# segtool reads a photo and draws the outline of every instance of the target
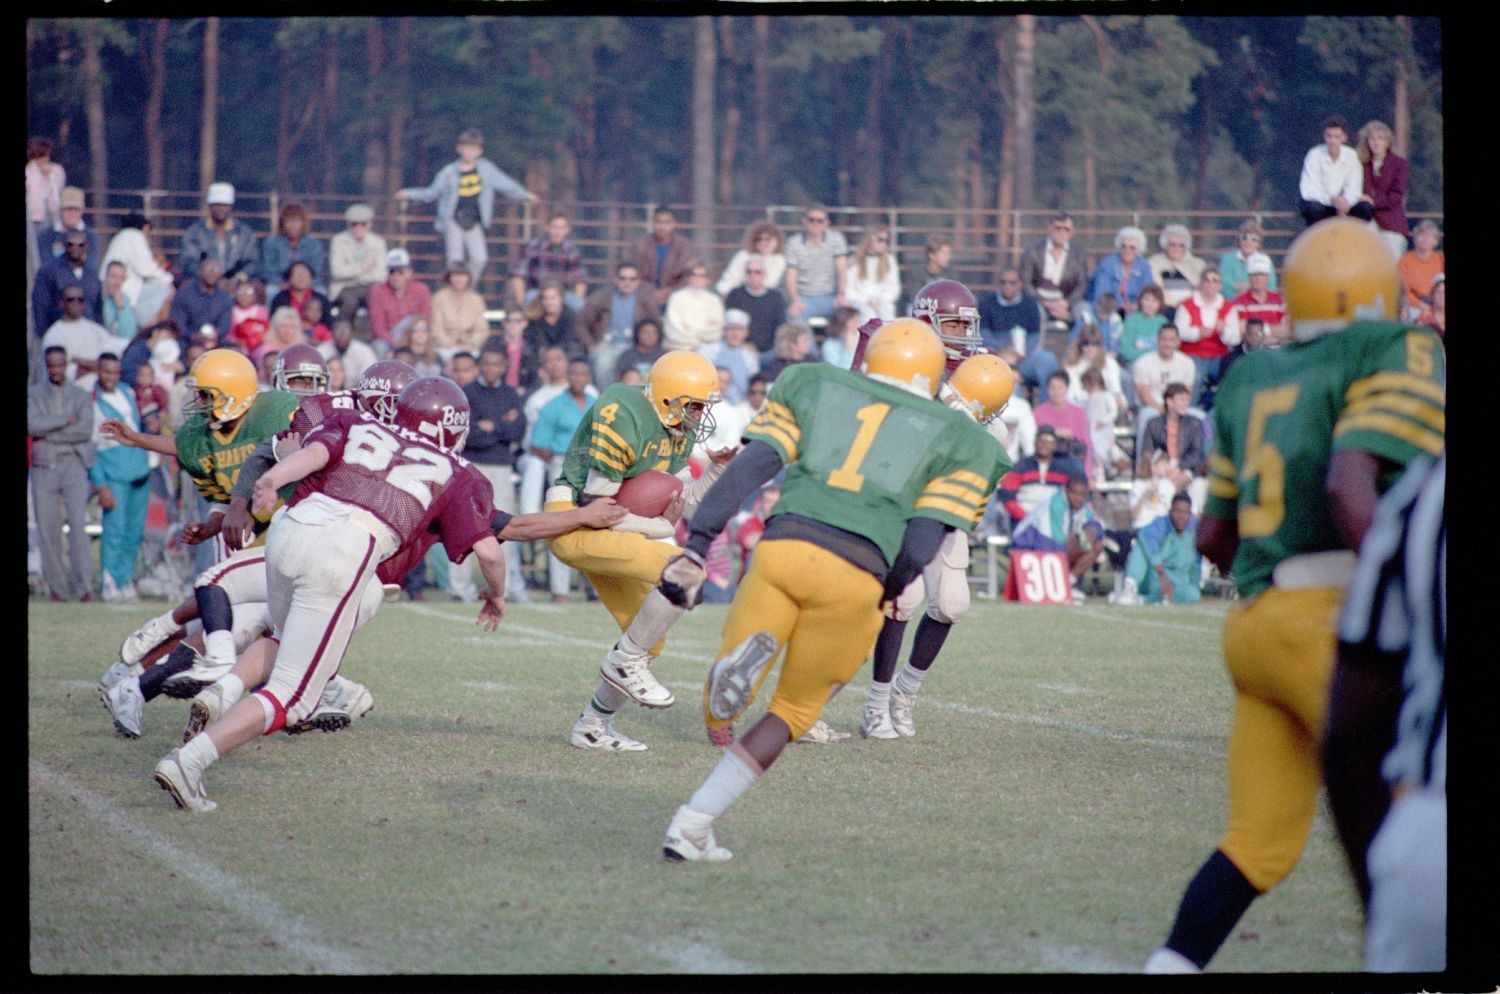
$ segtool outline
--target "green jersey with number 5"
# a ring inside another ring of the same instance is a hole
[[[1419,451],[1438,456],[1445,446],[1445,374],[1443,348],[1431,329],[1381,322],[1361,322],[1309,342],[1250,353],[1234,365],[1217,392],[1212,410],[1214,441],[1209,463],[1209,494],[1204,513],[1237,524],[1239,541],[1232,572],[1241,595],[1250,596],[1270,585],[1273,567],[1290,556],[1344,548],[1325,494],[1325,480],[1333,453],[1346,449],[1364,451],[1380,459],[1382,491]]]
[[[901,547],[907,518],[929,516],[966,532],[977,524],[992,491],[1011,465],[1002,446],[970,417],[891,385],[821,363],[793,365],[777,376],[765,406],[743,433],[746,439],[765,442],[777,450],[787,465],[785,484],[772,516],[791,512],[864,537],[877,544],[890,564]]]

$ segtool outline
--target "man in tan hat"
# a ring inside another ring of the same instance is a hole
[[[209,186],[205,199],[209,217],[196,221],[183,235],[179,259],[180,268],[187,277],[195,276],[202,261],[207,258],[215,258],[221,266],[221,287],[229,293],[242,276],[255,279],[260,277],[258,237],[244,222],[236,220],[232,215],[235,198],[234,186],[226,182],[215,182]]]
[[[370,288],[384,282],[388,276],[386,261],[388,250],[385,240],[371,231],[374,213],[370,205],[356,202],[345,210],[346,229],[334,235],[329,244],[329,296],[335,302],[335,316],[352,319],[360,306],[367,306],[367,296]]]
[[[40,246],[42,262],[63,255],[65,238],[68,232],[83,231],[88,244],[84,264],[92,270],[98,271],[102,261],[100,235],[84,221],[85,195],[82,189],[74,186],[66,186],[60,192],[60,219],[44,234],[45,242]]]

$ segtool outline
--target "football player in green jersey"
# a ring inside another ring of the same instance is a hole
[[[1209,494],[1198,536],[1198,550],[1235,579],[1241,598],[1226,620],[1222,647],[1236,699],[1228,747],[1229,824],[1216,849],[1187,886],[1167,942],[1145,964],[1148,974],[1203,970],[1253,900],[1283,880],[1299,860],[1313,820],[1321,777],[1318,753],[1335,653],[1337,612],[1380,492],[1420,453],[1438,456],[1445,446],[1445,378],[1442,346],[1431,329],[1395,324],[1399,288],[1396,268],[1382,241],[1363,222],[1332,218],[1308,228],[1291,246],[1283,266],[1292,345],[1251,353],[1235,364],[1215,396]]]
[[[857,672],[882,627],[882,605],[894,598],[931,561],[949,528],[966,530],[977,521],[1006,464],[1003,449],[973,418],[934,401],[944,369],[943,344],[930,326],[910,318],[887,323],[873,336],[867,349],[864,376],[823,364],[792,365],[777,378],[765,407],[744,431],[747,444],[704,498],[692,520],[691,538],[661,573],[659,591],[676,605],[692,605],[702,588],[706,550],[745,498],[786,466],[785,485],[726,618],[719,653],[705,684],[704,703],[710,727],[727,727],[748,707],[783,649],[786,658],[767,713],[731,746],[698,791],[675,813],[666,832],[664,855],[671,860],[725,861],[731,853],[714,841],[712,822],[756,782],[787,745],[811,729],[832,693]]]
[[[720,399],[718,373],[709,361],[696,353],[679,350],[666,353],[652,365],[645,388],[621,384],[608,386],[585,413],[567,449],[559,482],[547,491],[544,511],[566,510],[618,492],[623,481],[652,469],[678,475],[685,483],[679,499],[657,519],[630,515],[609,529],[575,531],[553,538],[548,546],[560,560],[584,573],[623,632],[602,660],[598,687],[571,730],[569,742],[577,748],[642,752],[646,745],[613,729],[613,713],[629,699],[647,708],[665,708],[674,703],[674,695],[651,675],[650,665],[662,650],[665,634],[690,605],[674,605],[654,589],[663,566],[680,550],[669,542],[681,514],[690,514],[737,449],[730,448],[709,453],[713,464],[694,482],[686,465],[694,443],[708,437],[714,426],[710,407]]]

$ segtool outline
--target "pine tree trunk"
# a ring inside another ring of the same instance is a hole
[[[694,64],[692,88],[692,195],[695,238],[699,245],[706,247],[713,244],[715,220],[714,187],[715,159],[714,127],[717,57],[713,18],[708,16],[694,17]]]
[[[741,122],[739,75],[733,69],[733,18],[721,15],[718,19],[719,42],[723,53],[725,63],[730,67],[724,78],[724,127],[718,150],[717,199],[720,204],[731,204],[734,200],[735,161],[738,135]]]
[[[411,107],[411,59],[415,20],[411,17],[401,17],[397,25],[394,60],[398,81],[391,100],[387,127],[388,149],[384,195],[392,199],[403,181],[407,124]]]
[[[323,68],[317,138],[321,176],[318,192],[326,193],[335,189],[337,150],[333,138],[333,125],[338,119],[338,93],[339,71],[338,53],[339,47],[334,39],[330,38],[323,48]]]
[[[756,15],[752,21],[754,29],[753,66],[755,121],[755,161],[750,171],[750,200],[755,203],[767,203],[769,199],[769,173],[771,150],[771,116],[770,103],[769,42],[771,19],[764,15]]]
[[[163,189],[165,181],[165,154],[162,115],[166,82],[166,43],[171,24],[167,18],[157,18],[150,28],[150,45],[143,45],[143,51],[149,51],[147,70],[149,85],[143,123],[147,162],[147,187],[153,190]]]
[[[871,71],[865,105],[863,124],[857,136],[855,160],[853,164],[856,203],[862,207],[872,207],[880,204],[883,187],[883,109],[887,101],[887,88],[896,40],[894,32],[885,31],[881,46]]]
[[[292,90],[293,68],[290,46],[280,46],[278,58],[280,71],[275,175],[278,190],[289,190],[294,186],[290,168],[295,139],[292,128]],[[282,19],[280,25],[282,32],[287,29],[287,19]]]
[[[100,52],[101,44],[96,21],[87,20],[83,32],[83,75],[90,155],[90,184],[94,192],[96,209],[106,206],[106,191],[108,187],[108,147],[104,103],[102,69]]]
[[[199,190],[205,190],[215,180],[217,135],[217,111],[220,47],[219,43],[220,19],[216,17],[207,17],[204,24],[202,77],[203,83],[201,138],[199,161]]]
[[[381,105],[387,98],[386,88],[378,83],[385,69],[385,41],[381,17],[369,17],[366,29],[366,47],[370,85],[366,89],[364,128],[366,132],[364,164],[361,187],[364,198],[374,199],[383,191],[385,184],[386,147],[381,125],[382,121]]]
[[[1406,158],[1411,136],[1410,69],[1404,53],[1395,58],[1392,127],[1393,137],[1391,150]],[[1401,15],[1394,19],[1406,42],[1405,50],[1410,51],[1411,25],[1409,16]]]
[[[1035,169],[1035,99],[1033,89],[1035,70],[1035,39],[1036,15],[1023,14],[1016,17],[1017,25],[1014,78],[1015,104],[1012,117],[1012,126],[1015,132],[1015,206],[1023,211],[1034,207],[1036,196]]]

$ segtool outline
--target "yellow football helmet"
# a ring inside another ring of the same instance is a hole
[[[899,318],[886,323],[871,336],[864,354],[864,371],[870,378],[891,384],[928,397],[936,397],[945,367],[945,354],[942,341],[930,325],[916,318]]]
[[[712,363],[697,353],[684,350],[673,350],[663,355],[651,366],[643,393],[664,426],[673,431],[688,435],[697,443],[706,440],[716,427],[710,408],[723,398],[718,390],[719,376]]]
[[[187,385],[192,394],[186,409],[188,413],[201,412],[216,427],[235,420],[244,414],[254,401],[259,386],[254,366],[246,356],[231,349],[213,349],[202,354],[193,364],[188,373]]]
[[[1327,219],[1311,226],[1295,239],[1284,258],[1281,291],[1286,299],[1290,328],[1296,341],[1308,341],[1361,320],[1396,321],[1399,298],[1399,277],[1396,263],[1382,239],[1364,222],[1348,217]]]
[[[1008,403],[1015,387],[1015,374],[1007,363],[996,355],[985,353],[966,358],[952,374],[945,386],[946,399],[950,406],[970,415],[982,425],[988,423],[1000,414]]]

